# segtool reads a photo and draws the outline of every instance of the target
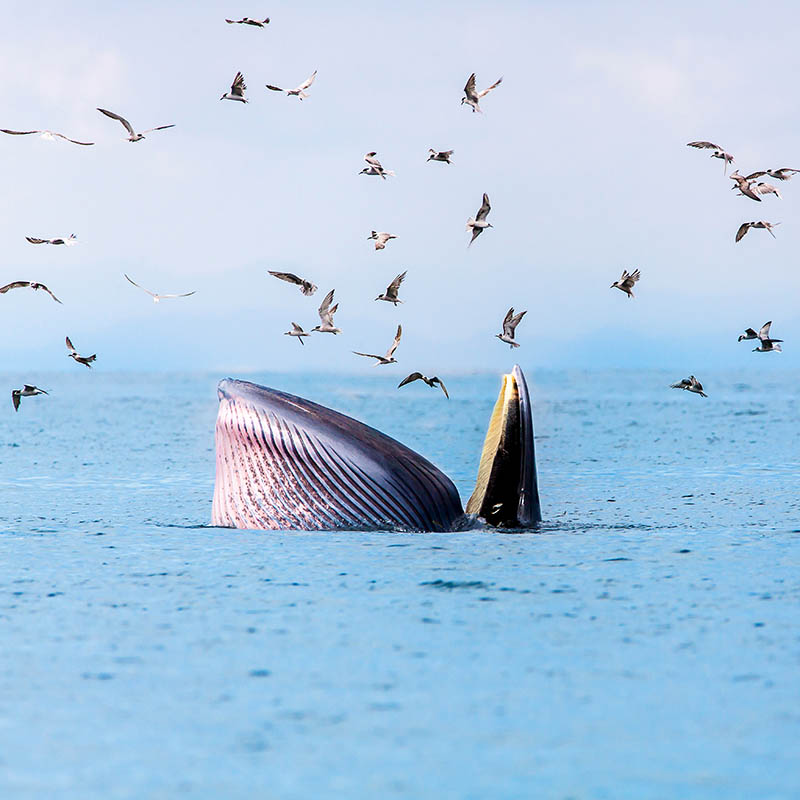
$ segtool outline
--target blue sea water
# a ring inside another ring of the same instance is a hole
[[[99,370],[47,375],[3,375],[2,386],[32,381],[52,392],[0,414],[0,798],[558,798],[698,798],[795,798],[800,796],[800,438],[799,374],[703,374],[709,399],[666,388],[680,375],[657,372],[526,372],[534,400],[538,470],[545,522],[538,533],[465,532],[445,534],[254,532],[208,528],[214,476],[213,432],[218,375],[106,374]],[[471,490],[485,429],[500,384],[497,374],[449,378],[451,401],[419,384],[396,391],[397,373],[372,376],[237,375],[314,399],[372,424],[427,456],[453,478],[465,500]]]

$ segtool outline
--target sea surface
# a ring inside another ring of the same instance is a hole
[[[537,533],[252,532],[210,528],[218,374],[108,374],[99,369],[44,375],[1,375],[6,389],[32,381],[52,394],[26,399],[15,415],[9,397],[0,419],[0,798],[45,798],[392,798],[480,800],[495,798],[745,800],[800,797],[800,373],[703,374],[709,399],[667,388],[682,375],[657,372],[526,372],[534,403],[538,473],[545,522]],[[398,391],[399,371],[364,376],[233,374],[305,396],[370,423],[427,456],[454,479],[465,501],[471,491],[485,429],[500,384],[499,375],[445,376],[452,400],[418,383]]]

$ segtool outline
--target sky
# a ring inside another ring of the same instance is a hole
[[[743,173],[771,167],[800,167],[800,119],[794,84],[800,65],[795,33],[800,13],[791,3],[770,3],[756,26],[752,4],[595,2],[339,2],[217,2],[59,3],[9,2],[0,34],[0,128],[46,128],[96,143],[94,147],[0,135],[2,280],[42,280],[64,301],[61,307],[42,294],[20,289],[0,296],[5,341],[4,370],[84,369],[66,360],[65,335],[102,370],[217,370],[228,376],[255,370],[309,369],[356,373],[372,369],[351,350],[383,353],[402,322],[404,333],[393,370],[437,373],[523,368],[675,368],[677,379],[704,367],[779,370],[798,368],[800,265],[800,176],[757,204],[732,192],[721,162],[685,143],[704,138],[726,147]],[[304,347],[284,334],[295,321],[308,330],[318,323],[317,305],[335,287],[341,336],[313,334]],[[736,335],[769,319],[786,350],[780,356],[755,354]],[[129,144],[120,125],[96,112],[98,106],[121,113],[138,129],[172,123],[177,126]],[[474,70],[479,89],[504,77],[476,115],[460,103],[464,83]],[[469,249],[465,220],[477,212],[483,191],[490,195],[492,225]],[[495,338],[508,307],[528,311],[516,332],[521,347],[513,352]],[[267,269],[296,272],[320,286],[312,299],[267,275]],[[265,83],[294,87],[316,69],[319,73],[305,102],[265,90]],[[197,292],[196,296],[156,304],[124,280],[123,273],[156,292]],[[358,174],[371,150],[397,175],[385,181]],[[623,270],[640,268],[634,301],[609,288]],[[220,100],[238,69],[245,75],[249,105]],[[409,271],[397,307],[373,299],[403,270]],[[780,223],[775,239],[756,229],[734,244],[740,222],[761,219]],[[31,246],[24,236],[54,237],[77,233],[76,247]],[[224,24],[225,17],[272,17],[266,29]],[[453,164],[426,163],[427,148],[454,149]],[[372,228],[398,235],[378,253],[367,238]]]

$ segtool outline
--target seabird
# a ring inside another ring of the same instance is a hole
[[[387,175],[392,177],[396,174],[391,170],[385,170],[382,166],[380,162],[376,157],[376,151],[371,151],[365,155],[364,159],[367,163],[369,165],[358,174],[377,175],[381,177],[385,180]]]
[[[57,302],[61,304],[62,302],[50,291],[48,287],[43,284],[38,282],[22,281],[15,281],[0,288],[0,294],[4,294],[12,289],[21,288],[30,288],[35,291],[42,290],[48,294]]]
[[[773,343],[778,340],[771,340],[767,339],[760,342],[759,346],[753,349],[753,352],[782,352],[781,344]]]
[[[285,332],[284,336],[287,335],[297,337],[301,344],[301,345],[305,345],[301,337],[306,337],[310,336],[310,333],[306,332],[298,325],[294,322],[292,322],[292,330]]]
[[[91,362],[95,361],[97,357],[96,354],[86,357],[80,356],[75,349],[68,335],[65,340],[68,351],[68,356],[78,363],[82,364],[91,369]]]
[[[281,280],[300,286],[300,289],[303,295],[307,296],[311,296],[317,291],[317,286],[310,281],[303,279],[292,273],[272,271],[268,271],[269,274]]]
[[[771,193],[776,195],[778,199],[782,199],[782,196],[776,186],[765,182],[758,182],[752,187],[753,191],[760,195],[770,194]]]
[[[739,193],[761,203],[761,197],[753,189],[751,185],[751,181],[739,174],[737,170],[731,174],[730,179],[736,182],[737,186],[732,188],[739,188]]]
[[[486,218],[491,209],[488,195],[484,193],[482,199],[482,204],[477,213],[475,218],[470,217],[466,224],[466,231],[472,231],[472,236],[468,246],[470,246],[485,228],[494,226],[490,223],[486,222]]]
[[[683,379],[679,382],[671,385],[670,388],[683,389],[700,395],[703,397],[707,397],[703,390],[702,384],[692,375],[688,378]]]
[[[245,97],[244,93],[247,88],[242,73],[238,71],[231,85],[230,91],[221,96],[220,100],[225,99],[247,103],[248,101]]]
[[[476,74],[472,73],[467,82],[464,88],[465,97],[460,100],[462,104],[467,104],[472,107],[473,112],[482,112],[478,101],[495,88],[502,82],[503,78],[499,78],[496,82],[487,88],[480,91],[476,91]]]
[[[711,155],[712,158],[722,159],[724,162],[724,172],[727,172],[727,166],[735,161],[734,157],[719,146],[713,143],[706,141],[698,141],[687,143],[687,146],[703,149],[713,149],[714,151]]]
[[[312,331],[333,333],[335,335],[341,333],[340,329],[334,326],[333,316],[338,309],[338,303],[331,307],[331,303],[334,295],[334,288],[324,298],[318,310],[321,322],[321,324],[313,328]]]
[[[387,242],[390,240],[398,237],[392,234],[384,232],[377,232],[373,230],[367,240],[375,240],[375,250],[381,250],[385,248]]]
[[[263,20],[256,20],[245,17],[239,20],[225,19],[226,23],[231,24],[244,24],[261,28],[264,28],[270,22],[270,18],[268,17]]]
[[[365,357],[376,359],[376,362],[373,366],[392,364],[397,362],[393,355],[399,344],[402,334],[402,326],[398,325],[396,334],[392,344],[384,356],[364,353],[353,351],[354,354]]]
[[[266,87],[271,90],[281,92],[285,91],[288,96],[297,96],[301,100],[309,96],[305,91],[307,89],[311,86],[314,81],[317,71],[316,69],[306,80],[294,89],[288,90],[272,85],[267,84]]]
[[[746,235],[750,228],[765,229],[775,238],[772,228],[782,223],[771,223],[763,220],[761,221],[754,221],[742,223],[742,224],[737,231],[735,238],[735,242],[738,242]]]
[[[153,298],[153,302],[156,303],[163,299],[168,299],[185,297],[190,296],[196,293],[195,291],[179,294],[161,294],[155,293],[141,286],[135,282],[126,274],[123,275],[131,284],[145,292]]]
[[[419,372],[413,372],[398,384],[398,388],[417,380],[421,380],[430,387],[433,388],[437,385],[441,388],[445,396],[449,399],[449,395],[444,384],[437,376],[427,377]]]
[[[12,400],[15,411],[18,411],[22,397],[26,397],[35,396],[41,394],[48,394],[48,392],[32,385],[25,384],[22,390],[16,389],[12,390]]]
[[[441,151],[437,151],[433,149],[429,149],[429,156],[427,161],[431,161],[431,160],[443,162],[450,164],[452,163],[450,159],[454,152],[454,150]]]
[[[97,108],[98,111],[110,118],[120,122],[129,134],[128,141],[133,142],[140,141],[145,138],[146,133],[167,129],[176,126],[173,124],[158,126],[139,133],[135,132],[130,123],[123,117],[113,112],[101,108]]]
[[[629,299],[635,297],[635,296],[632,290],[634,284],[640,280],[640,272],[638,268],[633,273],[629,273],[624,269],[619,280],[613,283],[609,288],[617,288],[619,289],[628,295]]]
[[[47,130],[18,131],[6,129],[0,129],[0,132],[11,135],[23,135],[40,134],[42,139],[53,142],[56,137],[78,145],[87,146],[95,145],[93,142],[83,142],[72,139],[60,133]]]
[[[781,351],[780,346],[772,347],[776,343],[784,341],[782,340],[769,337],[772,321],[768,321],[761,328],[757,334],[752,328],[746,329],[744,334],[739,336],[738,341],[740,342],[744,340],[758,339],[760,343],[756,350],[763,352],[768,352],[774,349]]]
[[[800,170],[789,168],[783,168],[779,169],[770,169],[766,171],[766,174],[770,175],[770,177],[783,181],[790,180],[794,174],[797,174]]]
[[[515,340],[515,330],[522,318],[528,311],[523,311],[514,316],[514,309],[512,306],[505,316],[502,326],[503,330],[501,334],[494,335],[505,343],[509,344],[511,348],[520,346]]]
[[[77,242],[77,238],[74,233],[65,238],[56,238],[50,239],[33,237],[27,236],[25,237],[28,242],[32,244],[44,244],[74,246]]]
[[[381,300],[393,303],[395,305],[404,302],[398,299],[398,291],[401,284],[405,278],[407,271],[404,272],[396,276],[387,288],[384,294],[379,295],[375,300]]]

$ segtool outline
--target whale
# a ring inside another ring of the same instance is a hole
[[[504,378],[490,419],[479,462],[475,488],[464,508],[456,486],[444,472],[407,446],[356,419],[302,397],[242,380],[226,378],[218,384],[219,406],[215,429],[216,469],[211,525],[238,529],[314,531],[357,530],[429,532],[463,530],[482,526],[511,529],[533,529],[541,520],[534,445],[533,413],[528,389],[522,370],[517,365]]]

